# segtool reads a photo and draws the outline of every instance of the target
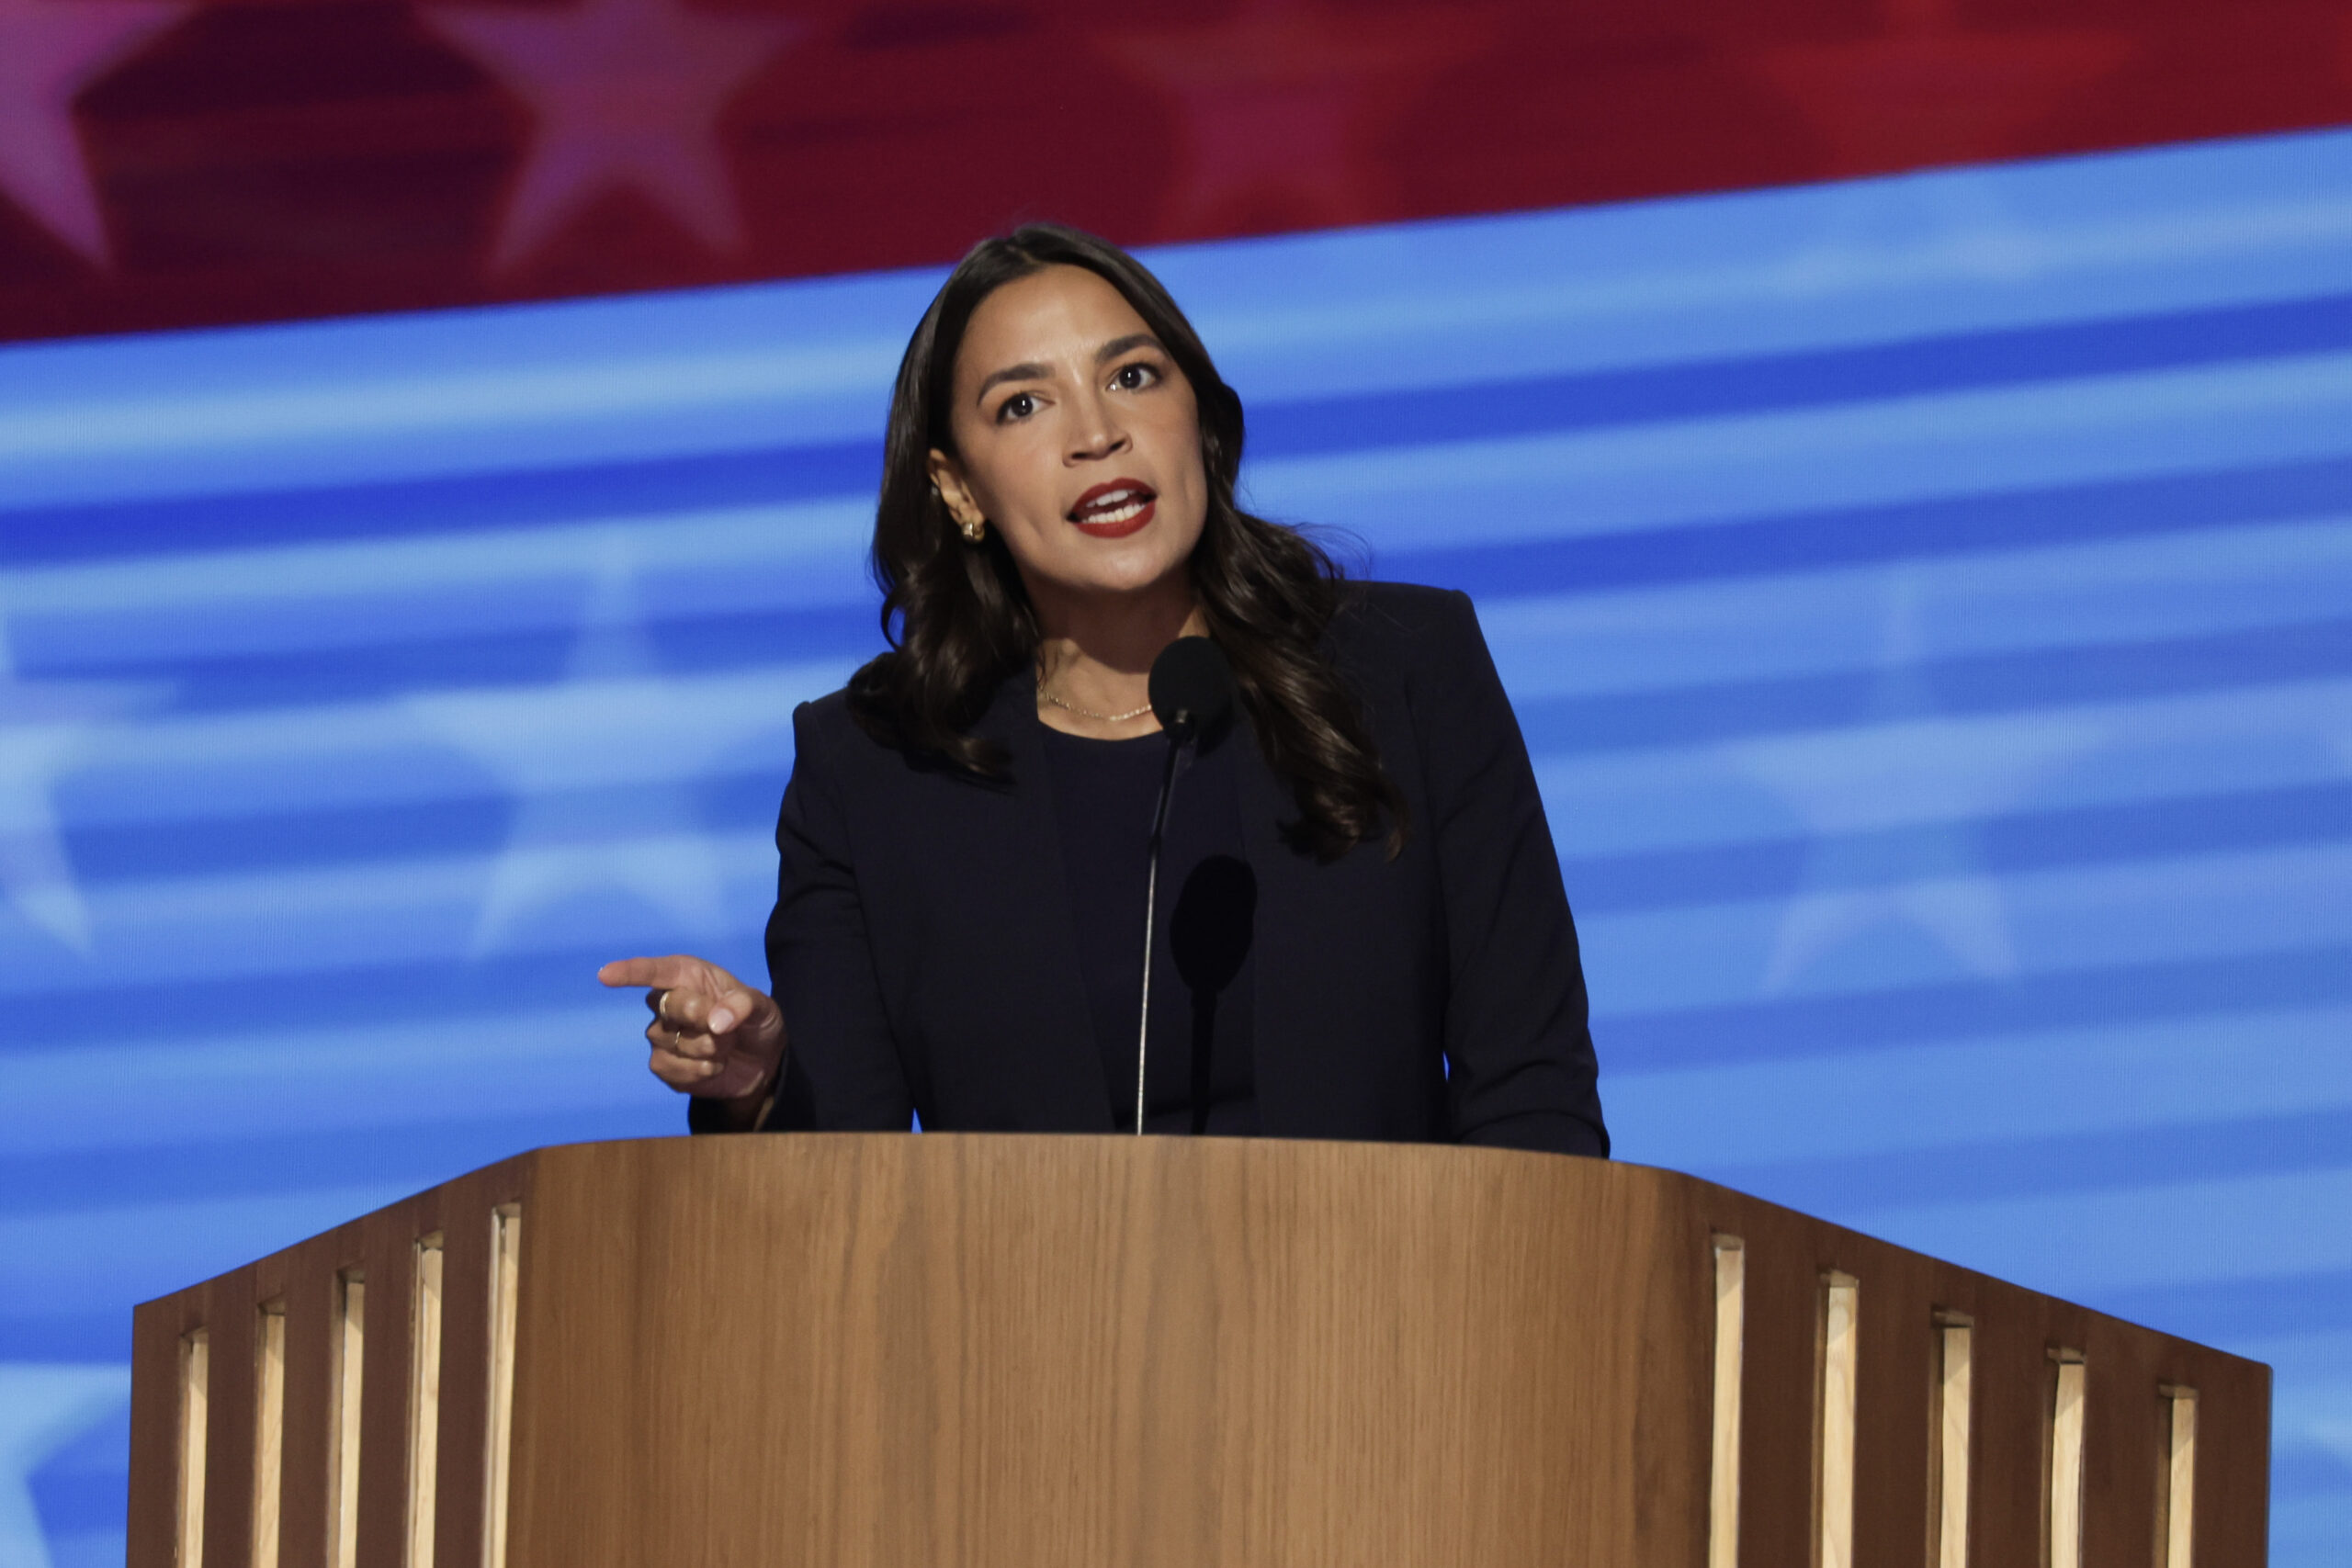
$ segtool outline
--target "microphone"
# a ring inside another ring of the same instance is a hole
[[[1230,664],[1221,648],[1204,637],[1182,637],[1170,643],[1156,660],[1148,674],[1148,695],[1153,712],[1165,731],[1180,744],[1205,733],[1226,718],[1234,701],[1235,684]]]
[[[1149,835],[1143,970],[1137,1060],[1136,1133],[1141,1136],[1145,1128],[1150,992],[1156,911],[1156,888],[1165,826],[1180,757],[1185,750],[1216,730],[1228,718],[1235,696],[1234,676],[1225,652],[1205,637],[1182,637],[1170,643],[1156,659],[1148,675],[1148,694],[1153,712],[1170,741]]]

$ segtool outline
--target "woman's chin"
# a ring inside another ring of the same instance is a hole
[[[1086,562],[1069,571],[1055,573],[1055,585],[1063,594],[1079,599],[1126,599],[1145,595],[1159,588],[1181,587],[1189,596],[1190,587],[1184,561],[1161,559],[1156,553],[1148,557],[1139,554],[1131,559]]]
[[[1058,590],[1070,594],[1128,596],[1144,592],[1175,580],[1185,581],[1188,551],[1172,549],[1173,536],[1157,524],[1135,534],[1110,540],[1090,538],[1073,529],[1068,547],[1055,550],[1051,561],[1039,563]]]

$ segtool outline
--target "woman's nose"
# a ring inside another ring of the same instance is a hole
[[[1128,438],[1108,400],[1098,395],[1081,401],[1073,430],[1069,457],[1074,461],[1093,460],[1123,451],[1128,446]]]

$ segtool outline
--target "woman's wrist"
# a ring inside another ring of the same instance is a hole
[[[693,1130],[698,1132],[746,1132],[757,1130],[764,1124],[776,1099],[780,1083],[781,1070],[772,1070],[756,1087],[740,1095],[728,1097],[696,1096],[692,1099],[689,1121]]]
[[[755,1131],[763,1123],[775,1098],[774,1089],[770,1088],[756,1094],[721,1102],[720,1119],[722,1130],[733,1132]]]

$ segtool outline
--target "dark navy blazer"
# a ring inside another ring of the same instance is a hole
[[[1369,842],[1328,865],[1286,846],[1280,827],[1298,816],[1293,797],[1265,763],[1246,718],[1234,724],[1245,839],[1258,888],[1253,1023],[1256,1097],[1263,1132],[1275,1136],[1464,1142],[1600,1155],[1607,1153],[1577,938],[1526,749],[1466,595],[1414,586],[1351,584],[1326,646],[1370,724],[1384,767],[1409,804],[1411,837],[1396,860]],[[797,760],[779,818],[780,887],[766,947],[790,1046],[769,1129],[896,1130],[918,1114],[926,1130],[1110,1132],[1113,1117],[1074,931],[1033,675],[1007,680],[977,728],[1009,753],[1009,779],[980,782],[876,742],[855,725],[839,692],[796,712]]]

